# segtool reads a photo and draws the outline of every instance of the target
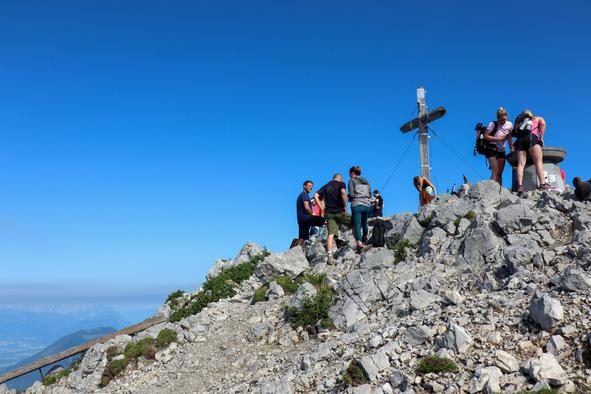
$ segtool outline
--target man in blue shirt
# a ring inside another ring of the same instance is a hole
[[[313,182],[307,179],[303,184],[303,190],[298,197],[296,201],[296,206],[297,218],[299,229],[299,238],[298,242],[300,246],[303,246],[305,240],[309,239],[309,231],[311,227],[318,226],[322,226],[324,223],[324,218],[321,216],[314,216],[313,213],[311,201],[309,194],[312,190],[313,186]]]

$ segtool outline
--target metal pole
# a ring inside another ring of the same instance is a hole
[[[430,179],[430,166],[429,161],[428,138],[428,134],[427,125],[428,121],[426,117],[427,113],[426,106],[425,90],[421,85],[417,89],[417,100],[419,116],[419,137],[420,159],[420,172],[421,176]]]

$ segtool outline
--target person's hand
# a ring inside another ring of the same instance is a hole
[[[544,142],[541,138],[539,141],[541,145],[542,148],[544,146]]]

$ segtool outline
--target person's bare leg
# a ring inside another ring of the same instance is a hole
[[[518,156],[517,170],[516,175],[518,187],[523,185],[523,178],[524,170],[527,158],[527,152],[525,151],[519,151],[517,152]]]
[[[329,234],[327,238],[327,252],[330,253],[332,252],[334,237],[334,235],[333,234]]]
[[[530,156],[531,156],[534,163],[536,172],[539,182],[539,186],[545,183],[544,175],[543,162],[543,154],[540,145],[535,145],[529,149]]]
[[[489,166],[491,169],[491,180],[495,180],[496,182],[497,162],[496,157],[489,157],[488,160]]]
[[[505,159],[497,159],[497,179],[500,185],[502,186],[502,177],[505,165]]]

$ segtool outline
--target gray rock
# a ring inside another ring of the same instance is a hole
[[[311,284],[306,282],[301,285],[293,295],[290,300],[288,304],[289,308],[301,308],[302,305],[305,299],[313,297],[317,294],[317,289]]]
[[[419,345],[429,340],[432,336],[432,332],[430,328],[426,326],[412,326],[407,329],[403,339],[404,342],[410,345],[415,346]]]
[[[289,394],[293,393],[293,392],[287,379],[274,380],[276,381],[269,382],[262,386],[256,393],[259,394]]]
[[[566,343],[563,337],[559,335],[555,335],[551,336],[546,346],[546,350],[547,352],[552,354],[557,355],[563,351],[566,347]]]
[[[499,209],[496,218],[496,222],[500,229],[507,234],[515,232],[520,233],[527,233],[537,221],[537,216],[530,207],[523,203],[519,203]]]
[[[106,345],[102,344],[98,344],[91,347],[86,353],[80,364],[79,368],[68,376],[68,383],[75,389],[84,392],[90,392],[97,388],[100,382],[107,361],[105,353],[107,349]]]
[[[494,366],[490,366],[483,368],[479,368],[477,369],[474,377],[470,380],[469,387],[469,393],[478,393],[483,391],[489,394],[495,394],[501,392],[500,379],[503,375],[500,369]]]
[[[466,332],[464,328],[458,325],[453,323],[449,323],[446,332],[441,339],[440,347],[443,347],[452,350],[457,354],[461,354],[467,351],[472,345],[473,341],[470,335]]]
[[[269,285],[269,289],[267,290],[266,295],[267,299],[271,300],[279,298],[284,296],[285,294],[283,288],[274,281],[271,281]]]
[[[570,291],[580,291],[585,290],[591,288],[591,278],[582,270],[577,268],[569,267],[564,272],[561,276],[559,282],[560,286],[565,290]]]
[[[553,354],[547,353],[543,353],[539,359],[534,359],[529,361],[528,373],[531,378],[539,382],[547,382],[553,386],[560,386],[566,384],[568,380],[568,376],[564,370],[560,365]]]
[[[275,331],[273,324],[268,321],[263,321],[258,323],[250,330],[249,335],[249,340],[254,341],[262,339]]]
[[[497,350],[495,354],[496,358],[496,366],[500,368],[502,371],[510,373],[519,371],[519,364],[516,358],[512,355],[502,350]]]
[[[407,375],[406,373],[399,369],[396,369],[392,374],[389,381],[391,386],[395,389],[400,388],[401,391],[406,391],[407,388],[409,383],[413,381],[413,378]]]
[[[411,291],[410,296],[410,304],[412,308],[416,310],[420,310],[424,309],[433,304],[441,300],[439,296],[428,292],[424,290],[417,290],[415,291]]]
[[[495,206],[499,204],[501,197],[501,189],[500,185],[496,182],[491,180],[485,180],[472,185],[468,193],[469,197],[482,203],[488,206]]]
[[[457,290],[453,290],[445,289],[442,294],[445,304],[450,305],[457,305],[461,304],[464,300],[464,298]]]
[[[255,275],[263,282],[269,282],[278,276],[285,275],[292,279],[294,279],[310,267],[307,259],[301,247],[295,247],[283,253],[272,254],[266,257],[255,269]]]
[[[489,221],[481,217],[477,217],[473,225],[466,231],[464,239],[464,249],[463,256],[468,264],[482,264],[486,262],[493,262],[498,259],[498,252],[503,243],[491,229]]]
[[[368,379],[373,382],[373,381],[377,380],[378,376],[378,369],[375,364],[372,358],[367,356],[365,356],[359,359],[359,361],[360,366],[361,366],[365,373]]]
[[[393,266],[394,262],[394,254],[391,250],[384,248],[376,248],[370,250],[363,256],[359,266],[365,269],[384,269]]]
[[[564,313],[563,308],[559,301],[546,294],[542,294],[534,297],[531,301],[529,307],[529,312],[532,320],[540,325],[544,330],[548,330],[564,319]]]

